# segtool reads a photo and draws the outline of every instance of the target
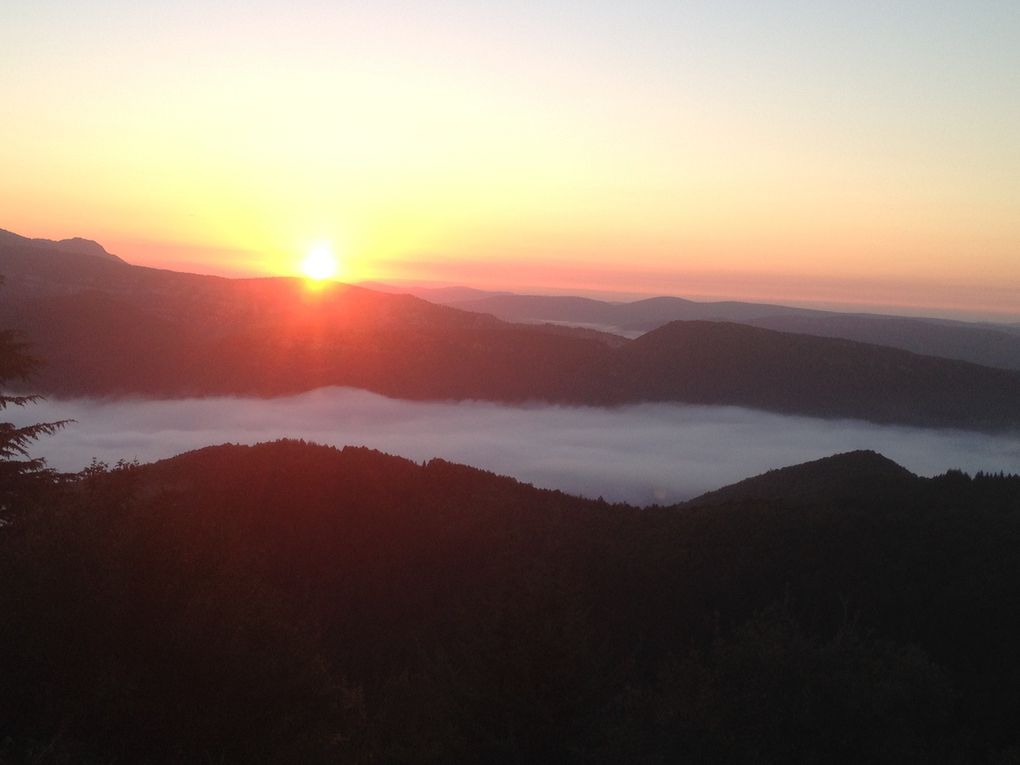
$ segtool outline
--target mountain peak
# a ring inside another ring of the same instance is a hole
[[[39,243],[44,243],[44,245],[56,250],[90,255],[112,259],[121,260],[110,253],[98,242],[80,237],[74,237],[57,241],[47,240],[41,240],[37,239],[32,241]]]
[[[28,238],[0,228],[0,244],[6,244],[27,246],[71,254],[88,255],[118,262],[124,262],[121,258],[108,252],[102,245],[93,240],[77,237],[55,240],[40,238]]]
[[[917,476],[894,461],[872,450],[856,450],[770,471],[703,495],[688,502],[687,506],[701,506],[756,501],[781,501],[799,504],[822,501],[844,501],[872,495],[876,492],[884,492],[918,481]]]

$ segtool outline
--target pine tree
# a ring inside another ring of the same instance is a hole
[[[5,521],[18,495],[42,481],[52,478],[52,471],[48,470],[43,459],[31,457],[29,446],[41,436],[54,433],[70,421],[59,421],[18,426],[10,422],[0,422],[0,524]],[[11,406],[25,406],[41,400],[39,395],[12,395],[5,390],[10,382],[27,380],[33,370],[39,365],[39,361],[28,353],[26,344],[19,340],[12,330],[0,330],[0,413]]]

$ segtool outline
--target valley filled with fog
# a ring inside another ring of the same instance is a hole
[[[9,413],[16,424],[67,419],[76,420],[57,434],[40,440],[33,451],[59,471],[78,471],[94,458],[111,463],[123,459],[148,462],[212,444],[229,442],[249,444],[282,438],[298,438],[330,445],[363,445],[420,461],[438,457],[513,476],[534,485],[586,496],[642,504],[678,502],[767,470],[856,449],[875,449],[919,475],[930,476],[954,467],[970,472],[1014,471],[1020,462],[1020,434],[994,435],[964,431],[882,426],[857,421],[785,416],[735,407],[644,404],[608,409],[541,405],[509,406],[483,402],[407,402],[349,388],[324,388],[296,396],[271,399],[228,397],[159,400],[137,399],[53,399]]]

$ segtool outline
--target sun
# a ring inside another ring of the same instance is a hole
[[[329,279],[335,276],[338,270],[337,259],[329,244],[324,243],[317,245],[310,250],[302,262],[300,267],[303,274],[310,279],[318,281]]]

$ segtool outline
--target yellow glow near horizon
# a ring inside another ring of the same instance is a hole
[[[1020,318],[1020,217],[1016,213],[1020,159],[1015,72],[1020,69],[1015,2],[938,4],[922,13],[891,13],[875,4],[773,2],[693,3],[568,3],[563,0],[505,5],[498,14],[484,2],[258,3],[259,13],[240,13],[237,5],[184,0],[170,5],[84,0],[71,26],[60,2],[18,3],[0,26],[0,97],[19,107],[0,144],[0,227],[29,237],[90,237],[133,264],[229,276],[306,275],[309,280],[434,281],[497,289],[554,288],[786,300],[890,301],[906,305],[951,305]],[[341,258],[309,257],[310,235],[333,244]]]
[[[336,276],[338,272],[338,261],[329,243],[321,243],[312,248],[301,263],[301,270],[304,275],[312,280],[319,281],[330,279]]]

